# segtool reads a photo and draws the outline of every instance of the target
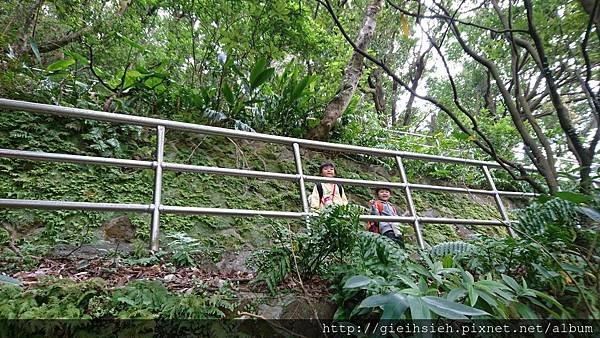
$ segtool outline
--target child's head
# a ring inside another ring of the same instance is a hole
[[[392,193],[390,188],[388,187],[377,187],[375,190],[375,192],[376,198],[382,201],[387,201],[390,199],[391,193]]]
[[[328,162],[324,162],[320,167],[319,171],[321,176],[326,177],[332,177],[336,176],[336,173],[335,166],[332,162],[326,161]]]

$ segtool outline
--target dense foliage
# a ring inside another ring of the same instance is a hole
[[[533,204],[521,212],[518,228],[521,237],[501,239],[484,236],[477,237],[467,242],[447,242],[438,244],[425,252],[410,246],[406,252],[390,240],[364,230],[357,218],[361,211],[352,208],[338,207],[326,209],[308,232],[297,234],[284,232],[274,248],[255,255],[254,260],[260,272],[259,277],[272,290],[289,274],[298,273],[305,278],[317,273],[332,279],[338,288],[334,297],[339,306],[335,318],[343,320],[377,318],[381,320],[398,319],[429,319],[438,317],[454,319],[477,318],[531,319],[546,318],[597,318],[600,314],[598,285],[598,211],[563,199],[555,198],[540,204]],[[596,225],[591,228],[583,225],[595,220]]]
[[[162,215],[162,252],[146,255],[148,216],[127,214],[136,230],[132,253],[121,257],[115,248],[110,258],[125,265],[195,267],[216,263],[232,250],[255,250],[250,262],[259,272],[257,282],[274,295],[288,279],[324,278],[335,285],[336,319],[445,318],[600,318],[599,190],[591,181],[600,178],[597,149],[600,138],[600,47],[600,1],[446,1],[397,3],[392,0],[327,1],[105,0],[13,0],[0,3],[0,97],[125,114],[147,116],[294,137],[307,137],[335,113],[325,136],[329,141],[379,148],[497,161],[506,168],[492,172],[498,189],[547,193],[537,201],[505,201],[522,209],[514,214],[517,237],[508,239],[503,229],[472,226],[462,235],[454,225],[423,225],[428,250],[400,249],[383,237],[364,232],[356,216],[364,211],[356,207],[328,209],[308,227],[297,221]],[[137,282],[118,288],[107,288],[100,280],[81,284],[50,280],[34,288],[0,287],[0,318],[209,318],[236,317],[229,292],[193,284],[189,295],[174,294],[159,283]],[[151,203],[154,171],[4,159],[0,160],[0,198],[132,203]],[[154,160],[156,132],[146,128],[4,110],[0,114],[0,148],[148,160]],[[33,269],[59,245],[80,246],[98,241],[101,225],[120,213],[0,209],[1,272]],[[164,172],[163,202],[168,205],[294,211],[302,209],[297,184],[175,172]],[[168,131],[165,158],[176,163],[295,173],[294,154],[285,147]],[[305,152],[304,173],[316,173],[320,163],[333,156],[343,178],[400,181],[395,159]],[[491,198],[412,191],[417,210],[457,218],[500,218]],[[409,181],[490,189],[480,168],[444,163],[406,160]],[[373,193],[365,188],[348,185],[346,189],[352,204],[365,205]],[[394,203],[404,210],[407,202],[395,194]],[[414,240],[411,227],[403,227],[407,239]]]

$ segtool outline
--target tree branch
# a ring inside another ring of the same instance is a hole
[[[508,29],[496,29],[480,25],[475,23],[463,21],[447,15],[441,15],[437,14],[431,15],[425,15],[418,13],[418,14],[410,12],[402,8],[390,0],[385,0],[388,4],[405,15],[416,18],[417,20],[424,19],[436,19],[449,20],[465,25],[475,27],[479,29],[490,31],[499,34],[507,33],[507,32],[512,31]],[[527,30],[514,29],[513,32],[529,33]],[[421,4],[419,1],[419,7]]]
[[[392,71],[382,62],[358,47],[349,36],[341,24],[337,16],[333,10],[328,0],[323,0],[326,2],[321,2],[330,14],[335,24],[346,41],[351,45],[354,50],[362,55],[367,59],[377,65],[397,83],[416,97],[431,103],[447,114],[463,132],[472,136],[472,132],[460,120],[452,111],[440,102],[429,96],[420,95]],[[491,156],[512,176],[515,175],[505,166],[507,165],[518,169],[521,175],[518,179],[525,180],[537,191],[544,191],[544,189],[528,175],[524,167],[520,164],[516,164],[503,158],[492,152],[475,137],[474,143]]]

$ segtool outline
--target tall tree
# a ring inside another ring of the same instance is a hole
[[[349,62],[346,67],[340,88],[338,92],[335,96],[327,105],[325,109],[324,115],[319,124],[310,130],[308,134],[308,138],[323,140],[328,139],[330,132],[337,120],[341,116],[348,106],[357,88],[360,79],[363,73],[363,66],[364,56],[359,53],[354,51]],[[384,0],[374,0],[366,8],[362,26],[355,40],[355,44],[361,49],[367,49],[375,31],[376,25],[376,17],[383,5]],[[329,10],[333,10],[329,0],[325,0],[324,6]]]
[[[428,101],[445,113],[470,140],[497,161],[515,178],[527,181],[537,190],[546,191],[533,179],[523,165],[499,155],[491,134],[482,126],[485,120],[479,119],[479,109],[489,104],[490,98],[483,95],[482,100],[488,100],[475,105],[468,104],[472,99],[461,96],[456,77],[456,71],[451,71],[448,56],[464,64],[467,60],[454,51],[458,48],[476,64],[489,72],[494,86],[494,90],[528,150],[532,162],[545,181],[548,191],[552,193],[559,190],[555,151],[565,142],[579,163],[580,187],[583,192],[589,193],[591,189],[591,166],[600,136],[598,102],[599,85],[595,82],[600,64],[597,53],[590,53],[600,45],[593,35],[595,6],[584,22],[569,20],[569,25],[561,23],[565,17],[574,16],[580,17],[584,10],[577,3],[563,4],[556,2],[537,4],[536,13],[531,0],[526,0],[523,6],[515,6],[511,0],[504,3],[495,1],[471,4],[473,8],[448,8],[446,4],[434,2],[415,14],[389,0],[389,4],[403,14],[422,20],[434,20],[445,24],[448,37],[436,40],[428,34],[433,50],[441,59],[452,93],[450,101],[444,100],[427,95],[420,95],[382,61],[374,57],[348,38],[334,12],[330,11],[338,27],[355,50],[380,67],[406,90],[418,98]],[[553,117],[560,127],[560,139],[551,129],[551,123],[539,119],[544,116]],[[573,119],[576,112],[578,119],[586,124],[585,128],[576,127]],[[555,41],[559,41],[561,47],[548,49]],[[574,45],[578,46],[578,50],[571,50]],[[471,21],[476,16],[477,22]]]

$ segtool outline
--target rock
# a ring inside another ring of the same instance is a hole
[[[293,301],[284,307],[283,311],[280,318],[283,319],[290,319],[294,320],[303,319],[314,319],[314,311],[306,300],[302,298],[298,298]],[[336,304],[326,299],[312,299],[311,301],[318,315],[319,319],[332,319],[337,308]]]
[[[252,273],[256,272],[246,266],[246,261],[248,257],[252,254],[252,251],[242,251],[238,252],[228,252],[224,254],[222,260],[215,265],[220,270],[224,272],[231,272]]]
[[[133,251],[133,245],[124,243],[114,244],[106,242],[107,243],[88,244],[80,245],[60,244],[53,247],[48,254],[50,258],[68,258],[84,260],[96,259],[116,252],[128,254]]]
[[[437,209],[430,208],[425,210],[424,210],[421,217],[439,217],[441,216]]]
[[[283,307],[281,306],[270,306],[266,304],[260,304],[257,309],[258,315],[259,315],[267,319],[278,319],[280,318],[283,311]]]
[[[109,221],[103,224],[102,228],[104,233],[105,239],[116,242],[130,242],[135,237],[136,231],[136,227],[131,223],[130,219],[126,216],[120,216]]]
[[[462,224],[455,224],[454,227],[459,236],[463,239],[467,239],[473,236],[473,232]]]

